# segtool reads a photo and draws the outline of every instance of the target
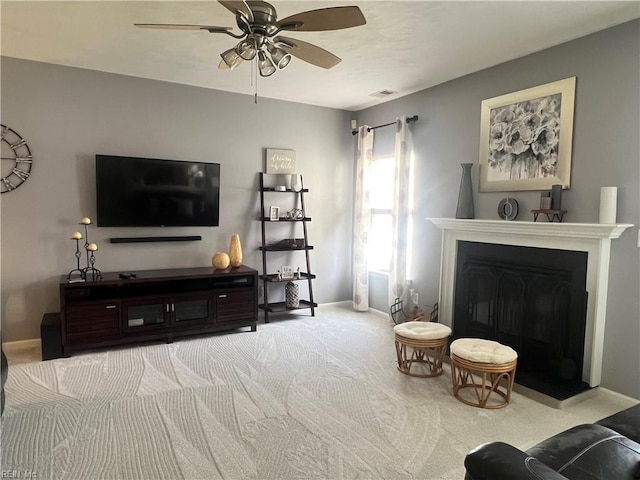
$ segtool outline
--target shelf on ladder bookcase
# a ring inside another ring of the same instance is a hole
[[[262,242],[259,248],[262,254],[263,271],[259,278],[263,283],[263,290],[264,302],[258,306],[264,313],[265,322],[269,322],[269,313],[279,313],[307,309],[311,309],[311,316],[315,316],[315,309],[318,305],[314,301],[312,280],[316,279],[316,275],[311,273],[311,269],[309,252],[315,248],[308,243],[307,223],[312,219],[306,215],[304,196],[310,190],[303,187],[303,180],[300,174],[301,190],[295,190],[288,188],[284,190],[277,190],[273,187],[265,186],[265,178],[270,174],[260,173],[260,205],[261,211],[259,217],[261,224]],[[268,256],[269,252],[299,252],[305,253],[306,272],[300,272],[299,278],[281,278],[277,273],[273,273],[273,267],[270,271]],[[269,302],[269,285],[273,286],[292,281],[296,282],[307,281],[309,300],[299,300],[299,306],[294,308],[287,307],[286,302]],[[294,195],[299,204],[302,214],[301,218],[295,218],[280,217],[276,220],[271,220],[265,209],[269,207],[265,203],[265,193],[284,194]],[[267,243],[266,238],[267,225],[275,225],[281,223],[287,223],[291,225],[301,224],[303,231],[303,239],[284,239],[275,243]]]

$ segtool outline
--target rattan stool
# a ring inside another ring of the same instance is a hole
[[[444,325],[435,322],[411,321],[399,324],[394,327],[398,369],[404,374],[417,377],[434,377],[443,373],[442,364],[451,329]],[[418,365],[411,371],[415,363],[426,367],[426,373],[419,373]]]
[[[450,348],[451,370],[454,397],[466,404],[482,408],[493,409],[505,407],[509,403],[514,381],[517,359],[517,352],[511,348],[494,341],[481,339],[461,338],[451,343]],[[471,400],[460,395],[460,389],[473,388],[475,395]],[[488,403],[492,398],[492,392],[499,397],[497,403]]]

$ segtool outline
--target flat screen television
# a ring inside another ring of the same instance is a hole
[[[100,155],[96,155],[96,184],[97,224],[101,227],[206,226],[219,226],[220,164],[214,163],[197,162]]]

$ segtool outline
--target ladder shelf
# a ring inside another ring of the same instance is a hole
[[[315,316],[315,309],[318,305],[314,302],[313,289],[313,281],[317,276],[311,273],[310,252],[315,247],[309,246],[307,224],[312,219],[306,215],[304,199],[304,194],[309,193],[309,189],[304,188],[302,176],[300,175],[300,189],[279,189],[269,186],[265,186],[265,178],[273,175],[260,172],[260,205],[261,209],[259,217],[261,224],[262,241],[259,249],[262,253],[262,275],[258,275],[263,285],[263,303],[258,306],[264,313],[265,324],[269,322],[269,314],[309,309],[311,316]],[[273,273],[273,268],[269,269],[269,261],[268,257],[270,252],[299,252],[304,252],[305,258],[306,272],[298,271],[293,278],[282,278],[281,273]],[[309,300],[299,299],[299,306],[287,306],[287,301],[269,301],[269,286],[275,286],[279,284],[291,282],[304,282],[307,281]],[[266,211],[265,194],[291,195],[299,207],[299,218],[292,218],[280,215],[277,220],[271,218]],[[283,239],[277,242],[267,243],[267,225],[280,224],[285,223],[293,226],[298,224],[302,226],[303,238]]]

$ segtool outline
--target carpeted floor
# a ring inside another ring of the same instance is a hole
[[[452,397],[448,365],[443,376],[431,380],[407,377],[396,370],[392,323],[381,316],[353,312],[344,306],[322,306],[315,317],[294,316],[259,327],[257,333],[242,332],[182,340],[172,344],[153,345],[91,353],[58,360],[10,367],[6,388],[7,404],[2,423],[2,471],[34,472],[38,479],[257,479],[463,479],[463,458],[469,450],[479,444],[497,439],[524,448],[575,424],[590,422],[630,405],[629,400],[605,393],[565,410],[556,410],[514,393],[511,405],[501,410],[489,411],[466,406]]]

